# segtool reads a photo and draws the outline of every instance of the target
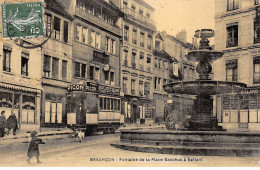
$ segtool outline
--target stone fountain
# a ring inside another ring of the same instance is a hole
[[[146,152],[181,155],[200,155],[207,156],[211,155],[218,156],[260,156],[260,132],[234,132],[222,131],[218,126],[217,119],[212,112],[213,108],[212,99],[212,95],[240,92],[246,85],[238,82],[218,81],[211,80],[209,77],[212,71],[211,61],[212,62],[222,57],[223,53],[216,51],[210,49],[208,38],[214,37],[214,31],[209,29],[196,30],[195,37],[201,38],[199,49],[189,52],[186,57],[190,61],[198,62],[196,69],[199,75],[199,79],[194,81],[171,83],[164,86],[165,91],[169,93],[195,95],[196,99],[194,103],[194,110],[189,117],[184,118],[186,122],[183,127],[177,130],[169,130],[165,128],[159,129],[126,129],[120,131],[120,141],[111,143],[112,146],[122,149],[141,152]],[[177,113],[170,123],[173,125],[183,123],[179,121]]]
[[[195,31],[195,37],[201,38],[199,50],[194,50],[189,52],[186,57],[188,61],[198,62],[196,70],[199,75],[199,79],[195,81],[181,82],[174,83],[168,84],[164,86],[165,91],[169,93],[174,93],[183,94],[196,95],[196,99],[194,103],[194,111],[188,121],[188,124],[184,129],[200,131],[208,131],[221,130],[218,126],[218,122],[216,117],[212,115],[213,109],[213,104],[212,95],[222,94],[229,93],[235,93],[240,91],[244,88],[246,88],[246,84],[237,82],[219,81],[210,80],[209,75],[211,74],[212,70],[211,62],[221,58],[224,54],[222,52],[216,51],[211,50],[208,39],[215,35],[213,30],[209,29],[203,29]],[[173,124],[182,122],[170,122]]]

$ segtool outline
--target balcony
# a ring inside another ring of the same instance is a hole
[[[126,14],[127,18],[133,20],[142,24],[150,28],[155,30],[156,29],[156,25],[154,21],[147,17],[134,11],[131,10],[133,9],[126,8],[122,8],[122,11]]]
[[[135,89],[131,89],[131,94],[134,95],[135,95]]]
[[[136,69],[136,63],[132,62],[132,68],[135,69]]]
[[[81,18],[83,18],[88,21],[101,27],[114,33],[118,35],[122,35],[121,29],[119,27],[115,26],[112,25],[103,20],[102,19],[95,16],[91,14],[86,11],[80,9],[76,7],[75,10],[75,15]]]

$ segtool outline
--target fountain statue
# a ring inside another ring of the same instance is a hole
[[[213,104],[212,95],[222,94],[227,93],[234,93],[238,92],[242,90],[242,88],[246,88],[246,84],[237,82],[219,81],[210,80],[209,75],[211,74],[212,70],[211,62],[215,61],[223,56],[222,52],[211,50],[208,39],[215,35],[213,30],[209,29],[202,29],[195,32],[195,37],[201,38],[199,50],[194,50],[189,52],[186,56],[187,60],[195,62],[198,62],[196,70],[199,75],[199,79],[194,81],[188,81],[173,83],[168,84],[164,86],[164,90],[169,93],[187,94],[196,96],[196,99],[194,103],[194,111],[190,116],[185,122],[189,122],[183,127],[183,129],[199,131],[213,131],[222,129],[218,125],[217,118],[212,114],[213,110]],[[183,124],[184,121],[178,122],[179,118],[170,119],[179,115],[169,115],[168,119],[167,126],[173,129],[175,124]]]

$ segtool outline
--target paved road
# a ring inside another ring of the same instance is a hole
[[[202,156],[204,157],[194,156],[183,156],[160,154],[146,153],[142,153],[117,149],[110,146],[111,142],[119,140],[119,134],[108,135],[102,135],[87,137],[82,144],[74,140],[70,140],[67,144],[60,145],[56,144],[56,147],[51,146],[48,150],[48,146],[45,146],[44,151],[42,146],[41,149],[41,158],[42,164],[36,164],[36,160],[32,160],[32,164],[27,164],[25,160],[26,160],[26,152],[23,151],[15,156],[11,157],[2,157],[0,160],[0,166],[4,167],[7,166],[18,166],[23,167],[27,166],[38,167],[44,167],[48,166],[63,167],[73,166],[77,167],[84,166],[118,166],[122,167],[131,166],[177,166],[242,166],[260,166],[260,158],[251,158],[229,157],[210,157]]]

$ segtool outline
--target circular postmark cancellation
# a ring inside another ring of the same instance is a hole
[[[26,46],[23,39],[28,39],[32,38],[43,37],[44,35],[44,29],[43,10],[44,10],[43,6],[43,2],[27,2],[25,3],[5,3],[1,5],[2,16],[1,20],[2,24],[2,29],[3,39],[15,39],[15,43],[20,46],[22,47],[29,48],[35,48],[40,47],[45,43],[46,43],[49,37],[45,40],[39,44],[28,44],[28,42]]]

